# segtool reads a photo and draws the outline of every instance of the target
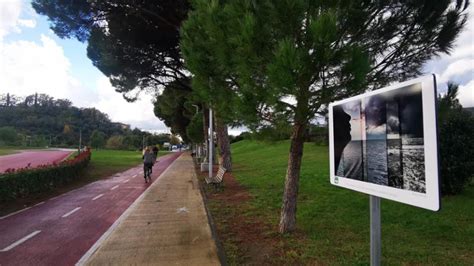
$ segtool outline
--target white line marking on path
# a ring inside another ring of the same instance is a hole
[[[155,186],[159,182],[154,182],[151,186],[146,189],[129,207],[112,225],[96,242],[81,258],[75,265],[80,266],[85,265],[86,261],[92,256],[103,242],[111,235],[115,228],[116,228],[123,222],[136,207],[139,203],[145,196],[149,192],[151,187]],[[165,170],[158,176],[156,180],[160,179],[163,176],[168,172],[171,167],[176,161],[175,159],[171,164],[169,164]]]
[[[1,220],[5,218],[9,217],[22,212],[27,210],[31,208],[31,206],[26,208],[25,208],[15,212],[9,214],[2,217],[0,217],[0,221]]]
[[[97,199],[98,199],[104,195],[105,194],[100,194],[98,195],[91,200],[95,201]]]
[[[80,209],[82,208],[80,207],[78,207],[74,209],[73,210],[63,215],[62,218],[65,218],[69,216]]]
[[[138,175],[136,174],[132,176],[134,178]]]
[[[35,205],[33,206],[38,206],[44,204],[45,202],[44,201],[39,203],[38,203]]]
[[[120,186],[118,185],[117,185],[113,187],[112,186],[111,190],[114,190]]]
[[[129,179],[128,179],[124,181],[122,182],[125,183],[129,182]]]
[[[38,230],[34,232],[13,243],[7,247],[1,250],[0,251],[1,252],[5,252],[10,250],[21,244],[29,239],[33,237],[41,232],[42,231]]]

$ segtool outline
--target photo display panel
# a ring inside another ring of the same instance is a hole
[[[436,122],[436,89],[434,76],[427,76],[391,86],[336,102],[329,105],[330,157],[331,180],[332,184],[376,196],[401,202],[435,211],[439,209],[439,191]]]

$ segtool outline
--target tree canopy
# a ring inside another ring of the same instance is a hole
[[[267,123],[286,116],[293,125],[293,130],[279,231],[286,232],[296,229],[296,203],[305,129],[317,113],[324,113],[329,102],[378,88],[390,82],[401,81],[420,74],[423,63],[434,56],[444,53],[449,53],[456,38],[466,22],[465,10],[469,1],[453,1],[449,0],[435,1],[311,1],[307,0],[281,1],[264,0],[260,1],[237,0],[221,1],[195,0],[188,19],[182,27],[182,48],[189,70],[195,75],[193,83],[213,97],[221,97],[226,94],[237,98],[238,108],[249,122]]]
[[[117,91],[122,93],[127,100],[135,100],[140,90],[149,90],[154,92],[166,84],[187,76],[179,48],[179,29],[182,21],[186,18],[189,6],[186,0],[145,1],[141,0],[131,2],[126,0],[105,0],[97,1],[79,0],[75,1],[63,0],[58,1],[42,0],[32,0],[32,6],[40,14],[48,16],[53,31],[62,38],[75,38],[80,41],[88,43],[88,57],[92,60],[93,64],[107,76]],[[182,86],[189,86],[183,82]]]
[[[190,89],[183,88],[178,82],[173,82],[165,86],[161,94],[157,96],[154,102],[154,112],[156,116],[163,120],[166,126],[170,127],[172,133],[180,135],[186,143],[189,141],[186,131],[187,126],[189,125],[192,114],[186,107],[193,103],[192,100],[192,93]],[[185,80],[179,82],[183,83],[189,83],[189,79]]]

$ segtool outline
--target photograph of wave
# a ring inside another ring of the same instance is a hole
[[[416,84],[406,87],[333,106],[333,118],[335,174],[339,176],[391,187],[423,193],[426,193],[424,155],[423,128],[422,99],[421,84]]]

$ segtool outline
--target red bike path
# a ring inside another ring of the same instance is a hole
[[[0,173],[4,173],[7,169],[12,168],[14,169],[27,167],[29,163],[31,167],[35,167],[41,165],[47,164],[56,163],[62,160],[68,156],[72,151],[54,150],[32,150],[30,151],[22,151],[19,153],[8,155],[0,156]]]
[[[0,218],[0,265],[74,265],[120,216],[152,183],[144,183],[142,166],[138,166],[104,180],[100,180],[46,201],[23,211],[5,216]],[[153,167],[152,182],[154,182],[157,178],[181,153],[177,153],[160,157]]]

